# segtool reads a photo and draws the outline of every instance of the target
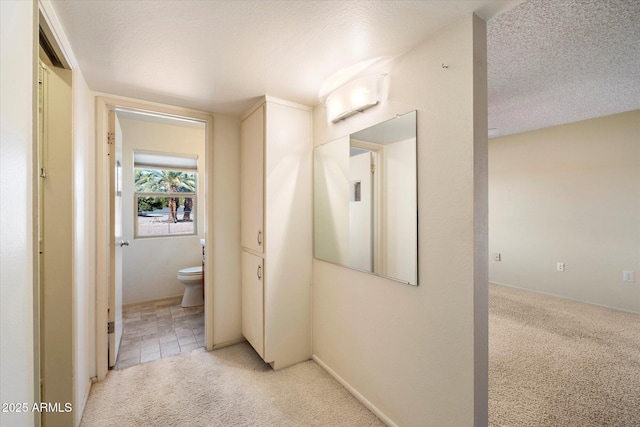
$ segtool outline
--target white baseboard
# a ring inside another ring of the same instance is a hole
[[[209,351],[214,350],[218,350],[227,347],[235,345],[246,341],[244,337],[242,337],[237,339],[223,342],[222,343],[214,344],[212,348],[210,349],[206,349]]]
[[[606,308],[617,311],[629,313],[634,314],[640,314],[640,312],[636,311],[613,306],[606,305],[578,299],[568,297],[552,293],[526,288],[516,286],[499,282],[493,281],[489,281],[489,284],[511,288],[525,291],[547,296],[555,297],[569,301],[577,302],[591,305]]]
[[[398,427],[397,425],[372,403],[367,399],[325,363],[316,355],[312,355],[312,359],[335,379],[367,408],[389,427]]]

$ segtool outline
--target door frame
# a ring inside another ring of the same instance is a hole
[[[172,117],[200,121],[205,123],[205,185],[203,198],[205,205],[205,238],[207,242],[214,242],[213,225],[213,115],[194,110],[110,95],[97,95],[96,100],[95,128],[96,132],[96,311],[96,368],[98,381],[102,381],[108,373],[108,340],[107,325],[108,321],[109,263],[109,167],[107,134],[108,130],[108,111],[117,108],[134,111],[165,115]],[[212,350],[214,341],[213,330],[213,271],[212,262],[206,262],[204,272],[205,308],[205,346],[208,351]]]

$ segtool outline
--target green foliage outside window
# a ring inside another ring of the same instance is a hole
[[[193,224],[195,211],[193,211],[196,198],[197,173],[162,169],[152,169],[134,168],[134,181],[137,204],[138,225],[136,235],[141,236],[175,234],[191,234],[196,231]],[[158,228],[160,223],[169,224],[176,224],[163,231]],[[153,218],[152,222],[144,218]],[[157,213],[153,211],[162,211]]]

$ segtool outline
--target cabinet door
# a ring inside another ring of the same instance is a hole
[[[263,215],[264,203],[264,188],[263,184],[264,164],[264,106],[261,106],[242,122],[241,129],[241,243],[243,247],[259,253],[263,253],[264,243]]]
[[[244,251],[242,251],[242,274],[241,278],[242,284],[242,333],[260,356],[264,358],[264,281],[263,258]]]

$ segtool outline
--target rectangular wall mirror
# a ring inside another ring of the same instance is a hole
[[[417,285],[417,185],[416,162],[416,112],[414,111],[317,147],[314,151],[314,254],[315,258],[358,270],[383,276],[412,285]]]

